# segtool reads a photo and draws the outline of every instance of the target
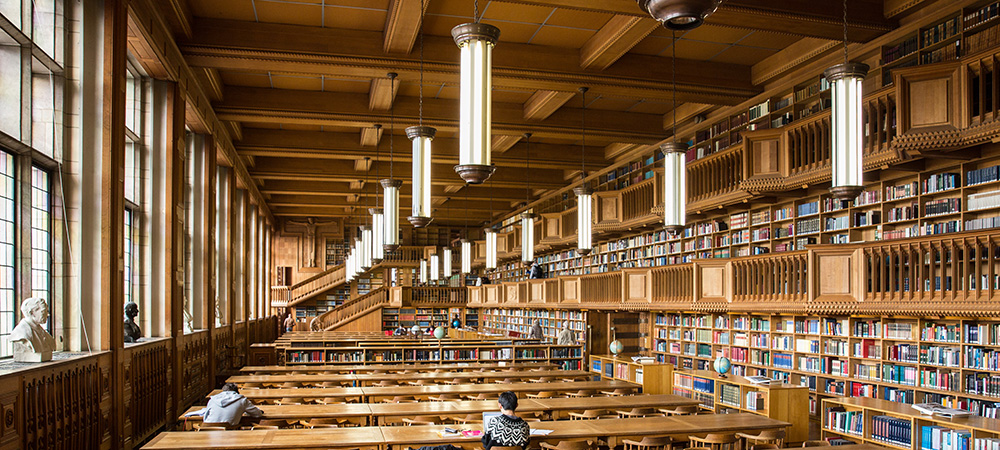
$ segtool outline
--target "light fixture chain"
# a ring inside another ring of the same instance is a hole
[[[376,152],[375,159],[372,166],[369,169],[369,170],[377,164],[380,158],[381,124],[375,124],[376,142]],[[379,197],[376,193],[375,200],[375,208],[378,209],[379,207]]]
[[[848,62],[848,49],[847,47],[848,43],[847,6],[847,0],[843,0],[843,29],[844,63],[847,64]]]
[[[474,17],[473,15],[474,22],[478,23],[480,19],[479,18],[479,4],[478,0],[474,0]]]
[[[585,165],[586,139],[586,116],[587,106],[586,97],[587,87],[580,88],[582,96],[582,101],[583,105],[582,112],[582,136],[581,159],[581,178],[582,180],[586,178]]]
[[[526,195],[525,212],[527,212],[528,204],[530,200],[530,141],[531,133],[525,133],[526,143],[526,169],[525,173],[526,185]]]
[[[393,141],[394,123],[394,108],[395,104],[394,98],[390,107],[390,132],[389,136],[390,146],[390,179],[394,179],[393,165],[394,139]],[[390,82],[391,80],[390,95],[394,90],[394,86],[395,74],[390,72]]]
[[[422,31],[422,23],[421,21],[420,44],[419,88],[419,124],[422,128],[423,122],[423,99],[424,77],[424,35]]]
[[[672,133],[673,143],[677,142],[676,120],[677,114],[677,106],[676,93],[677,89],[676,82],[676,44],[677,46],[676,31],[671,30],[672,37],[671,54],[671,74],[672,96],[672,106],[673,110],[672,115]]]

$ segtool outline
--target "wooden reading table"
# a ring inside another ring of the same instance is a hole
[[[377,364],[339,365],[298,365],[276,366],[246,366],[241,368],[241,372],[255,374],[284,374],[293,372],[310,373],[370,373],[377,370],[390,372],[413,371],[424,371],[429,372],[435,370],[459,371],[498,370],[503,371],[508,370],[557,369],[555,364],[544,362],[525,362],[521,363],[462,363],[408,364],[399,363],[395,364],[387,364],[381,363]]]
[[[465,383],[492,382],[486,380],[493,380],[509,378],[524,380],[538,378],[578,379],[587,380],[594,376],[592,372],[575,370],[544,370],[540,371],[484,372],[424,372],[405,374],[398,373],[388,374],[347,374],[267,375],[239,375],[230,377],[227,381],[242,385],[248,383],[271,383],[278,384],[288,382],[311,383],[319,384],[325,382],[355,382],[355,387],[370,386],[382,380],[395,381],[400,383],[423,380],[432,381],[449,381],[457,379],[461,380]]]
[[[275,419],[302,420],[316,418],[347,418],[364,419],[363,423],[374,425],[388,425],[398,418],[428,415],[459,416],[499,410],[496,400],[483,400],[479,401],[458,401],[403,403],[395,404],[389,403],[326,405],[259,405],[264,414],[264,418]],[[541,412],[549,412],[555,420],[567,418],[567,412],[597,409],[614,410],[644,407],[661,408],[700,404],[697,400],[669,394],[641,395],[622,397],[599,397],[532,399],[519,399],[517,411],[526,413]],[[193,416],[179,418],[185,429],[193,429],[193,424],[201,421],[201,416]],[[191,407],[186,413],[202,409],[202,407]]]

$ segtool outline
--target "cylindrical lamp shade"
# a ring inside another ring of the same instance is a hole
[[[869,69],[869,65],[851,62],[834,66],[824,71],[824,75],[832,86],[831,91],[832,106],[831,111],[832,161],[832,180],[831,193],[837,198],[843,200],[853,200],[863,191],[862,178],[863,167],[862,152],[863,144],[862,83]]]
[[[345,260],[345,278],[348,283],[353,280],[356,274],[354,267],[354,257],[353,252],[350,252]]]
[[[486,261],[485,266],[487,270],[497,269],[497,232],[491,228],[487,228],[485,231],[486,249]]]
[[[444,246],[442,253],[442,273],[444,278],[450,278],[452,274],[452,250],[450,246]]]
[[[437,282],[440,278],[440,257],[436,254],[432,254],[429,263],[430,267],[429,276],[431,281]]]
[[[419,282],[423,284],[427,283],[428,279],[428,261],[425,259],[421,259],[419,269]]]
[[[460,161],[455,170],[463,180],[471,184],[481,184],[492,174],[495,169],[491,162],[491,92],[492,88],[491,77],[492,51],[499,37],[500,31],[496,26],[480,23],[465,23],[452,28],[453,39],[460,49],[460,126],[459,141]]]
[[[592,192],[584,185],[573,190],[577,197],[577,209],[578,239],[577,252],[581,255],[586,255],[590,253],[593,247],[592,240]]]
[[[361,229],[361,261],[360,265],[363,270],[369,270],[372,266],[372,229],[364,225]]]
[[[364,271],[363,264],[363,245],[361,237],[356,237],[354,241],[355,268],[356,273],[360,275]]]
[[[534,238],[534,214],[526,212],[521,214],[521,236],[522,258],[522,262],[527,263],[531,263],[534,259],[534,252],[533,248]]]
[[[426,227],[432,220],[431,211],[431,167],[432,143],[436,133],[436,128],[421,126],[413,126],[406,129],[407,137],[412,140],[412,214],[408,218],[409,222],[416,228]]]
[[[371,261],[373,265],[381,263],[384,258],[384,236],[385,232],[384,227],[384,219],[382,211],[380,208],[370,208],[369,211],[372,217],[372,230],[371,253]]]
[[[664,155],[664,227],[673,234],[680,234],[686,226],[686,155],[687,145],[683,143],[673,142],[661,144],[660,148]]]
[[[394,252],[399,246],[399,188],[402,184],[402,180],[390,179],[384,179],[380,181],[383,188],[383,217],[384,227],[383,248],[386,253]]]
[[[461,270],[463,274],[467,274],[471,273],[472,249],[471,241],[465,239],[461,239]]]

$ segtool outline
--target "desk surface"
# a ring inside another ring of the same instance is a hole
[[[383,380],[399,381],[414,380],[488,379],[501,379],[508,378],[523,379],[544,377],[563,378],[571,378],[588,377],[598,375],[590,372],[577,370],[542,370],[540,371],[484,372],[421,372],[405,374],[400,373],[384,374],[323,374],[245,375],[231,376],[227,381],[240,384],[245,383],[322,382],[330,381],[337,382],[348,381],[375,382]]]
[[[611,390],[621,388],[638,388],[636,384],[614,380],[560,382],[540,383],[476,384],[371,387],[355,388],[295,388],[241,389],[241,394],[251,399],[302,398],[353,397],[427,396],[445,394],[459,394],[498,393],[508,391],[520,392],[598,390]],[[218,394],[220,390],[213,390],[208,396]]]
[[[465,436],[443,437],[438,434],[446,425],[398,427],[372,427],[321,429],[179,432],[162,432],[142,448],[152,450],[264,448],[271,449],[317,448],[400,445],[417,444],[421,445],[479,441],[479,437]],[[554,430],[549,436],[535,436],[532,440],[553,440],[592,437],[612,441],[629,436],[684,434],[698,434],[721,431],[744,430],[756,430],[788,426],[788,423],[752,414],[734,414],[730,415],[708,415],[574,421],[550,421],[531,423],[532,428]],[[481,430],[480,424],[462,426],[466,429]],[[859,447],[854,450],[874,449],[879,447]]]
[[[405,364],[401,363],[393,364],[345,365],[298,365],[276,366],[246,366],[240,369],[244,373],[257,373],[261,374],[268,373],[305,372],[313,373],[329,371],[334,372],[363,372],[367,373],[375,370],[396,371],[410,370],[429,371],[435,370],[466,371],[484,369],[499,369],[556,368],[555,364],[544,362],[525,362],[521,363],[449,363],[427,364]]]

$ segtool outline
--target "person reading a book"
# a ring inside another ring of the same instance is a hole
[[[259,417],[263,416],[263,412],[258,408],[248,399],[239,393],[236,383],[225,383],[220,393],[215,395],[210,398],[202,415],[204,423],[227,423],[231,426],[238,425],[244,414],[254,417]]]
[[[483,450],[489,450],[494,446],[519,446],[526,450],[529,443],[530,431],[529,424],[515,414],[518,400],[514,392],[508,391],[500,394],[498,403],[502,414],[491,419],[484,427],[485,431],[482,438]]]

